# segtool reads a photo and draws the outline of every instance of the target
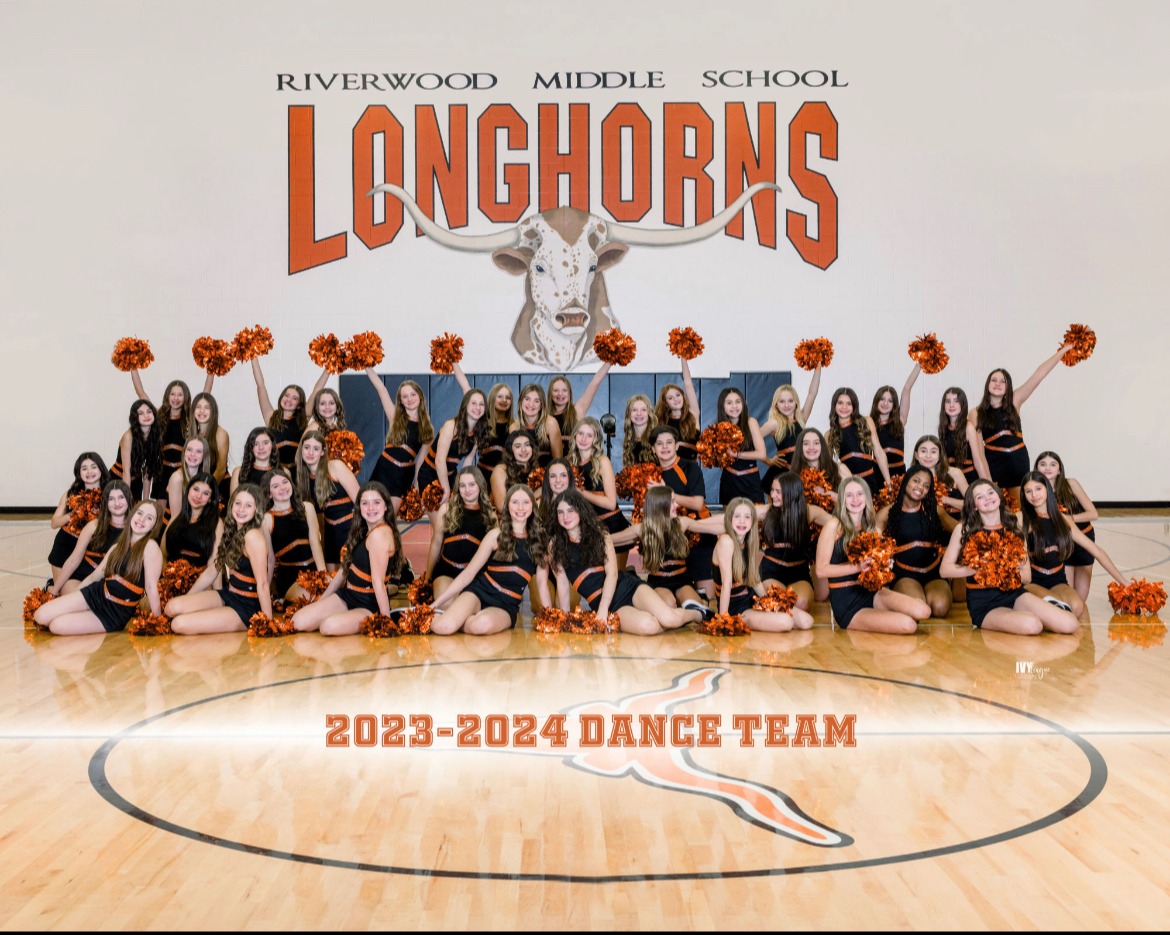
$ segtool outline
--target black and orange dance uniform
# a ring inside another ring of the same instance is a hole
[[[586,566],[582,556],[580,543],[569,542],[562,566],[573,587],[592,611],[597,611],[605,587],[606,571],[604,565]],[[633,572],[619,572],[616,577],[615,587],[608,609],[612,612],[633,604],[634,595],[643,582]]]
[[[165,494],[169,480],[175,470],[180,469],[186,440],[181,420],[169,419],[162,440],[161,465],[158,477],[154,479],[152,486],[153,495],[157,499]]]
[[[698,439],[698,433],[690,437],[685,437],[681,426],[683,418],[668,417],[666,424],[674,429],[678,434],[677,455],[680,460],[689,461],[695,461],[698,457],[697,443]]]
[[[754,594],[745,582],[729,582],[730,598],[727,612],[732,615],[737,615],[752,609],[754,601]],[[720,605],[724,587],[721,570],[718,563],[714,563],[712,567],[712,579],[715,585],[716,595]],[[737,544],[743,558],[746,566],[747,557],[745,544]]]
[[[304,430],[297,427],[295,419],[284,419],[280,429],[269,429],[273,439],[274,447],[274,454],[280,466],[284,467],[288,470],[295,481],[296,473],[296,456]]]
[[[67,561],[76,546],[80,533],[80,528],[84,528],[84,522],[80,522],[83,518],[78,516],[75,512],[70,514],[70,518],[68,522],[57,530],[47,561],[51,566],[59,568]],[[76,523],[80,523],[77,534],[69,531],[69,527]]]
[[[333,565],[340,563],[341,557],[341,550],[347,540],[355,514],[354,502],[341,485],[331,479],[331,486],[324,503],[316,504],[321,521],[323,555],[326,563]]]
[[[719,500],[725,508],[733,498],[745,497],[753,503],[764,503],[764,497],[758,461],[750,460],[737,457],[731,465],[721,470]],[[742,451],[752,446],[752,438],[745,437],[740,449]]]
[[[839,627],[846,629],[859,611],[873,607],[875,594],[860,584],[860,572],[845,576],[829,578],[829,598],[834,620]],[[839,535],[834,545],[830,561],[836,565],[853,564],[846,556],[843,536]]]
[[[924,586],[931,581],[940,580],[939,568],[945,547],[938,537],[942,534],[941,527],[932,539],[924,507],[911,511],[901,510],[896,530],[887,529],[887,534],[893,538],[896,544],[893,569],[895,580],[909,578]],[[891,514],[900,506],[891,506]]]
[[[70,576],[70,580],[82,581],[95,571],[107,553],[123,530],[110,524],[107,528],[107,532],[104,541],[99,541],[92,537],[79,565]]]
[[[504,452],[504,446],[509,430],[509,424],[505,422],[492,422],[493,430],[489,435],[488,442],[477,452],[477,465],[486,478],[491,472],[502,460]]]
[[[631,524],[617,504],[613,509],[606,509],[595,504],[591,504],[603,526],[611,535],[629,528]],[[584,490],[596,493],[604,493],[603,479],[594,479],[589,463],[580,467]],[[628,545],[614,548],[619,554],[628,552],[633,546]]]
[[[531,560],[525,539],[515,539],[515,558],[508,560],[498,557],[498,552],[493,554],[468,587],[466,592],[474,594],[478,598],[483,609],[496,608],[504,610],[510,617],[512,627],[516,624],[524,591],[536,570],[536,564]]]
[[[370,556],[367,544],[368,537],[357,544],[342,587],[338,593],[348,610],[360,609],[376,613],[380,612],[373,582]],[[384,588],[389,588],[392,583],[388,570],[383,582]]]
[[[815,542],[810,538],[803,548],[787,542],[768,543],[761,537],[761,557],[759,572],[761,580],[774,580],[786,586],[802,581],[811,583],[810,563]]]
[[[1002,406],[992,409],[994,420],[992,428],[982,432],[986,459],[991,479],[1002,488],[1019,487],[1024,476],[1030,469],[1029,454],[1021,433],[1013,432],[1007,425],[1007,414]]]
[[[697,461],[685,462],[677,459],[671,467],[661,469],[664,484],[676,494],[684,496],[699,496],[704,503],[698,514],[698,519],[708,518],[711,514],[705,505],[706,489],[702,468]],[[712,578],[712,555],[718,536],[713,534],[701,534],[697,544],[690,546],[687,557],[687,567],[694,581],[704,581]]]
[[[795,451],[796,439],[803,428],[799,423],[791,422],[787,431],[776,444],[775,457],[778,463],[770,466],[764,473],[761,485],[765,495],[770,490],[775,477],[792,469],[791,464]]]
[[[1047,517],[1036,517],[1040,527],[1040,535],[1030,535],[1027,540],[1031,573],[1031,584],[1050,590],[1059,585],[1068,584],[1065,568],[1067,561],[1060,556],[1058,547],[1055,543],[1055,530],[1054,521]],[[1042,545],[1043,540],[1052,544]],[[1063,516],[1058,521],[1063,522]]]
[[[407,420],[405,439],[400,444],[386,446],[373,469],[370,480],[384,485],[392,497],[399,498],[405,497],[413,485],[415,477],[415,460],[422,447],[418,420]]]
[[[311,547],[307,520],[304,516],[298,517],[291,507],[283,511],[269,510],[267,514],[274,518],[270,538],[275,560],[272,587],[272,594],[277,597],[282,597],[296,581],[299,572],[314,570],[315,566]]]
[[[454,578],[463,570],[475,555],[487,531],[480,507],[469,508],[464,504],[462,516],[456,529],[449,533],[444,533],[440,554],[433,572],[433,578],[444,577]]]
[[[466,436],[452,437],[445,460],[445,467],[449,486],[462,461],[472,450],[474,446],[474,441]],[[418,470],[418,488],[421,494],[433,482],[439,480],[435,451],[433,447],[429,447],[423,461]]]
[[[1065,562],[1066,566],[1075,567],[1092,566],[1095,562],[1093,555],[1085,548],[1074,542],[1072,552]],[[1089,539],[1095,542],[1095,532],[1092,522],[1087,520],[1079,522],[1074,521],[1077,528]],[[1080,501],[1073,497],[1077,507],[1072,511],[1073,514],[1083,512],[1084,508]]]
[[[145,593],[141,574],[134,582],[119,575],[107,576],[84,587],[81,591],[87,606],[99,620],[106,632],[115,632],[124,630],[131,618],[135,616],[139,604]]]
[[[688,567],[688,553],[681,556],[667,554],[663,559],[658,569],[652,572],[647,569],[647,584],[656,589],[663,589],[675,594],[684,587],[696,588],[695,578]]]
[[[243,554],[234,568],[227,570],[225,583],[218,592],[225,606],[234,611],[246,628],[252,616],[262,610],[258,595],[255,572],[247,555]]]
[[[181,559],[188,561],[194,568],[205,568],[211,559],[214,542],[214,535],[204,537],[197,535],[194,527],[188,522],[177,528],[173,521],[166,529],[163,536],[166,554],[169,562]]]
[[[855,420],[849,425],[840,428],[840,442],[838,456],[839,462],[847,467],[853,476],[865,481],[871,489],[871,493],[876,494],[881,488],[884,482],[873,455],[862,448],[859,433],[858,424]]]
[[[955,439],[951,432],[947,432],[943,439],[944,447],[949,464],[953,467],[957,467],[963,474],[969,485],[978,478],[978,474],[969,447],[961,463],[957,460]]]
[[[905,444],[904,431],[902,436],[896,437],[892,435],[888,423],[883,425],[875,419],[875,426],[877,433],[878,441],[886,455],[888,469],[891,479],[904,474],[906,470],[904,444]]]

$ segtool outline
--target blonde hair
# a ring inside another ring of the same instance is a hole
[[[579,421],[574,401],[572,385],[566,375],[560,374],[550,379],[548,391],[548,409],[555,419],[557,415],[551,411],[553,407],[551,393],[553,386],[559,382],[563,382],[568,392],[568,401],[564,411],[558,420],[563,426],[563,434],[570,434],[574,432]]]
[[[800,413],[800,398],[795,388],[790,384],[782,384],[774,392],[768,418],[775,423],[776,427],[773,432],[773,438],[778,443],[786,436],[791,429],[800,425],[799,423],[785,415],[779,408],[780,397],[785,391],[792,395],[795,404],[794,413]]]
[[[515,424],[520,429],[531,433],[535,439],[535,448],[540,449],[546,447],[548,440],[547,420],[549,415],[547,400],[543,389],[539,384],[531,383],[523,386],[517,398],[517,408]],[[531,426],[526,423],[522,407],[522,402],[525,397],[534,392],[538,395],[540,402],[540,410],[536,418],[536,424]]]
[[[657,421],[652,403],[648,396],[644,394],[636,394],[628,398],[625,409],[623,424],[623,437],[622,464],[623,468],[639,462],[653,460],[653,453],[649,449],[649,435],[652,429],[656,427]],[[640,401],[645,404],[648,415],[648,420],[642,436],[636,437],[630,415],[633,404]],[[635,446],[644,446],[647,450],[647,455],[644,459],[635,456]]]
[[[874,530],[876,525],[876,512],[873,506],[870,488],[864,480],[853,477],[847,477],[840,482],[837,489],[837,502],[831,514],[838,520],[842,530],[843,546],[847,547],[854,537],[860,533]],[[850,484],[854,484],[863,490],[865,498],[865,504],[860,527],[854,526],[847,507],[845,497],[845,490]]]
[[[743,497],[736,497],[729,502],[724,512],[724,531],[736,547],[733,552],[732,563],[732,572],[733,582],[741,582],[754,589],[760,584],[759,569],[761,557],[760,552],[758,526],[756,519],[755,506],[750,499]],[[734,513],[738,507],[746,507],[751,513],[752,523],[744,539],[747,554],[745,559],[744,550],[738,547],[738,538],[732,524]],[[724,582],[724,586],[728,587],[732,584]]]
[[[594,484],[600,484],[602,475],[601,466],[603,432],[599,421],[591,416],[586,416],[578,421],[573,431],[568,458],[571,465],[585,469],[585,465],[581,460],[580,451],[576,443],[576,432],[583,424],[588,426],[593,430],[594,436],[587,464],[590,476]]]

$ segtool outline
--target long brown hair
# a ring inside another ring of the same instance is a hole
[[[946,453],[946,442],[949,442],[953,450],[956,466],[960,467],[967,460],[969,453],[966,433],[969,411],[968,399],[964,390],[959,387],[949,387],[943,393],[940,404],[938,435],[943,441],[943,453]],[[950,425],[950,420],[946,410],[946,399],[947,395],[954,395],[961,408],[953,429]]]
[[[771,491],[764,491],[770,504],[762,523],[762,538],[766,546],[785,544],[802,554],[806,554],[810,540],[810,532],[807,502],[802,481],[798,474],[789,471],[777,475],[773,478],[772,485],[780,484],[781,506],[777,507],[771,504]]]
[[[558,518],[558,506],[566,502],[578,515],[581,538],[579,545],[581,557],[585,567],[604,566],[606,559],[605,530],[597,516],[596,512],[577,489],[569,489],[556,496],[550,507],[551,527],[548,550],[550,567],[566,569],[571,541],[569,534],[560,524]]]
[[[645,570],[656,574],[667,558],[684,559],[689,551],[686,536],[678,519],[670,515],[670,508],[674,493],[664,485],[647,487],[644,504],[644,511],[639,537],[639,549]]]
[[[952,486],[952,479],[950,473],[950,465],[945,446],[939,437],[932,435],[923,435],[916,441],[910,453],[910,464],[918,464],[917,450],[924,443],[931,443],[938,449],[939,455],[938,461],[933,469],[934,478],[945,483],[948,487]]]
[[[668,424],[671,418],[671,409],[666,400],[666,393],[673,389],[678,391],[682,396],[683,402],[678,429],[679,436],[682,440],[693,441],[698,438],[700,431],[698,426],[697,415],[691,411],[687,396],[683,388],[676,384],[671,383],[663,386],[660,391],[657,403],[654,409],[654,416],[657,424]]]
[[[260,528],[264,514],[263,509],[264,497],[259,486],[251,483],[242,483],[232,493],[228,500],[225,511],[223,531],[215,559],[215,566],[220,573],[225,573],[235,568],[243,555],[246,534],[253,529]],[[243,493],[251,497],[255,507],[254,516],[249,522],[241,526],[236,521],[233,514],[234,503]],[[267,569],[254,569],[257,575],[267,574]]]
[[[841,477],[837,464],[833,458],[826,440],[822,433],[816,428],[810,427],[802,430],[798,435],[795,441],[795,448],[791,461],[791,470],[799,476],[804,469],[811,468],[823,470],[831,488],[835,490],[839,485]],[[821,453],[818,463],[814,464],[807,460],[803,451],[803,441],[807,435],[814,435],[819,439],[821,446]]]
[[[298,446],[296,458],[296,487],[301,501],[314,503],[319,510],[324,508],[334,490],[334,482],[328,469],[329,457],[327,441],[323,433],[315,428],[304,433]],[[309,440],[315,440],[322,446],[322,452],[314,474],[304,460],[302,451],[304,443]]]
[[[146,500],[135,503],[127,515],[127,521],[121,533],[107,555],[105,577],[119,576],[130,581],[141,581],[143,573],[144,554],[149,543],[154,540],[162,527],[162,511],[154,500]],[[133,538],[131,519],[141,506],[152,506],[155,511],[155,518],[151,530],[135,542],[131,542]]]
[[[878,406],[881,398],[886,392],[890,393],[893,405],[888,421],[884,424],[887,432],[893,438],[900,439],[904,437],[905,429],[900,412],[900,404],[897,390],[892,385],[885,385],[878,388],[874,395],[871,406],[870,416],[877,427],[882,428]],[[856,414],[853,420],[856,421]]]
[[[649,436],[658,423],[651,400],[644,394],[636,394],[627,398],[623,424],[622,468],[638,463],[653,463],[655,459],[649,443]],[[648,414],[648,419],[643,433],[640,437],[636,436],[630,415],[633,404],[640,401],[645,404]]]
[[[996,424],[995,409],[992,405],[989,387],[991,378],[997,372],[1003,375],[1006,384],[1006,388],[1000,407],[1004,412],[1006,428],[1017,435],[1021,430],[1021,422],[1018,409],[1014,403],[1014,385],[1010,374],[1005,368],[996,368],[991,371],[986,378],[983,396],[976,410],[976,427],[983,435],[995,428]]]
[[[1016,515],[1007,509],[1006,502],[1001,489],[992,481],[980,478],[970,484],[965,494],[961,517],[962,530],[960,552],[972,534],[985,529],[978,509],[975,504],[974,494],[981,486],[990,486],[1000,493],[999,522],[1005,532],[1022,536]]]
[[[1072,553],[1074,544],[1068,524],[1060,510],[1055,492],[1045,476],[1037,471],[1029,471],[1020,481],[1022,529],[1030,557],[1034,560],[1040,560],[1048,547],[1055,546],[1060,560],[1064,562]],[[1024,487],[1031,482],[1041,483],[1045,489],[1047,518],[1050,531],[1046,530],[1037,510],[1024,495]]]
[[[1058,464],[1059,472],[1055,479],[1051,484],[1058,504],[1072,514],[1080,512],[1084,509],[1084,505],[1080,503],[1067,479],[1063,460],[1055,451],[1047,450],[1041,452],[1036,458],[1033,465],[1034,470],[1038,470],[1038,463],[1045,458],[1050,458]]]
[[[466,511],[462,498],[458,492],[459,478],[465,474],[473,478],[479,491],[477,499],[478,509],[486,531],[495,528],[499,521],[490,496],[490,489],[480,469],[472,464],[461,468],[456,472],[452,481],[452,494],[448,501],[443,526],[444,533],[453,533],[459,528]]]
[[[171,420],[171,409],[169,398],[171,390],[177,386],[183,391],[184,398],[180,410],[180,414],[177,421],[186,436],[186,427],[190,418],[192,398],[188,385],[183,380],[172,380],[166,387],[162,399],[162,405],[158,411],[158,420],[161,433],[165,436]]]
[[[387,567],[386,576],[392,579],[399,579],[406,562],[400,535],[397,526],[391,497],[387,488],[379,482],[370,481],[360,487],[355,503],[355,515],[344,547],[341,565],[343,573],[348,574],[358,545],[364,543],[372,528],[361,514],[360,504],[362,495],[368,491],[376,493],[382,500],[385,506],[384,523],[390,530],[393,544],[393,552]]]
[[[219,454],[217,437],[219,425],[219,416],[218,405],[214,397],[209,393],[201,392],[192,399],[190,416],[186,425],[185,434],[189,437],[197,436],[203,438],[208,447],[210,462],[210,470],[214,473],[219,462]],[[210,409],[210,415],[205,430],[201,428],[195,417],[195,406],[202,401],[207,401]]]
[[[520,392],[516,399],[517,403],[516,424],[520,430],[528,431],[535,439],[534,444],[538,450],[546,444],[548,440],[547,419],[549,415],[549,409],[546,396],[543,387],[535,383],[531,383],[522,387]],[[528,426],[522,406],[523,399],[531,393],[536,393],[540,401],[540,410],[534,426]]]
[[[847,547],[856,535],[860,533],[874,530],[876,525],[876,512],[873,506],[871,492],[868,484],[862,479],[854,477],[842,479],[837,488],[837,502],[834,507],[832,514],[839,522],[842,532],[843,546]],[[850,484],[856,484],[864,491],[865,499],[865,506],[862,514],[860,527],[854,525],[846,504],[845,491]]]
[[[390,426],[386,441],[387,446],[395,446],[403,444],[406,439],[409,419],[406,409],[401,400],[402,387],[408,386],[414,389],[420,399],[417,416],[420,444],[424,446],[434,441],[435,433],[421,386],[413,380],[403,380],[399,385],[396,395],[395,414]]]
[[[540,565],[544,560],[546,548],[546,534],[537,516],[537,507],[535,495],[532,490],[523,484],[514,484],[508,488],[499,520],[499,533],[496,550],[493,554],[498,559],[508,561],[514,560],[516,556],[516,539],[513,529],[509,506],[514,495],[519,494],[529,497],[532,505],[532,512],[527,521],[525,539],[529,556],[535,564]]]
[[[843,430],[836,409],[837,402],[842,395],[848,397],[852,404],[852,415],[849,423],[857,428],[857,435],[862,451],[872,454],[872,441],[870,432],[859,409],[859,401],[855,391],[851,388],[844,387],[839,389],[833,394],[830,410],[830,428],[826,438],[831,455],[840,456],[841,440]]]
[[[308,419],[306,408],[306,394],[301,386],[294,384],[289,384],[282,390],[277,399],[277,405],[273,411],[267,423],[267,428],[278,432],[283,430],[286,425],[286,421],[294,423],[299,432],[303,432],[307,425]],[[285,420],[280,401],[290,389],[296,391],[298,395],[298,404],[290,420]]]
[[[107,482],[102,490],[98,515],[95,521],[95,527],[90,541],[103,549],[108,547],[111,529],[117,529],[112,523],[112,519],[109,508],[109,501],[110,495],[115,489],[123,493],[127,506],[127,512],[124,518],[124,522],[129,520],[131,506],[134,502],[132,492],[128,484],[121,480],[114,479]]]
[[[599,485],[602,479],[603,437],[603,431],[599,421],[591,416],[586,416],[578,421],[569,438],[569,450],[567,458],[571,465],[581,468],[582,472],[588,472],[594,484]],[[583,462],[576,441],[577,430],[584,424],[590,427],[595,435],[590,451],[588,460]]]

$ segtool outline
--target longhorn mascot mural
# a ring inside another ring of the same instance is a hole
[[[435,242],[458,251],[491,252],[496,266],[512,275],[525,275],[525,302],[512,331],[512,344],[526,362],[560,373],[597,360],[592,344],[597,333],[620,325],[610,308],[603,273],[621,261],[630,245],[656,247],[683,245],[706,239],[723,230],[755,194],[766,189],[781,190],[774,182],[759,182],[749,187],[733,203],[711,219],[689,228],[647,230],[611,222],[571,207],[558,207],[527,217],[508,230],[484,235],[464,235],[442,228],[426,215],[406,191],[392,183],[375,186],[368,194],[388,193],[400,199],[420,229]]]

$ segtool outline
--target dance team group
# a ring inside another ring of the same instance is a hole
[[[447,364],[464,391],[457,413],[435,427],[421,386],[405,379],[392,397],[372,366],[364,366],[390,424],[384,450],[364,485],[341,457],[331,457],[330,433],[346,432],[346,412],[325,368],[309,394],[289,384],[272,403],[257,356],[250,357],[263,422],[247,435],[239,466],[228,472],[229,437],[219,422],[211,371],[197,396],[179,379],[167,385],[157,410],[135,366],[127,366],[137,394],[111,470],[97,452],[83,452],[53,516],[52,579],[27,615],[60,636],[121,630],[137,615],[166,619],[176,635],[239,631],[284,605],[294,631],[355,635],[373,620],[393,619],[415,574],[406,561],[397,524],[401,510],[417,509],[422,490],[432,533],[426,568],[429,633],[489,634],[515,626],[527,588],[540,617],[586,604],[598,623],[642,636],[727,618],[751,629],[778,631],[812,627],[811,602],[828,600],[839,628],[911,634],[922,620],[945,617],[964,599],[974,626],[1020,634],[1076,631],[1097,560],[1122,587],[1130,583],[1093,539],[1097,509],[1054,450],[1031,460],[1022,433],[1020,409],[1074,345],[1066,343],[1017,388],[1007,370],[992,370],[973,411],[962,388],[949,387],[940,402],[937,433],[912,440],[905,433],[911,394],[925,358],[917,358],[900,392],[890,385],[878,388],[866,415],[853,388],[838,388],[831,398],[827,432],[808,425],[832,346],[828,350],[801,363],[813,374],[803,403],[793,385],[777,387],[764,425],[748,415],[743,393],[727,387],[717,397],[718,424],[701,433],[698,402],[687,355],[681,354],[681,381],[663,387],[656,402],[641,393],[626,400],[620,473],[605,454],[603,427],[586,413],[614,361],[602,364],[578,400],[563,374],[543,386],[472,388],[455,357]],[[728,437],[735,447],[719,451],[721,515],[708,512],[700,456]],[[1010,575],[982,576],[973,555],[988,551],[983,533],[994,534],[996,557],[1010,556]],[[189,563],[185,593],[159,596],[168,563]],[[858,555],[855,547],[884,534],[887,550]],[[634,499],[633,524],[620,507],[619,489]],[[631,549],[637,548],[643,575],[625,567]]]

